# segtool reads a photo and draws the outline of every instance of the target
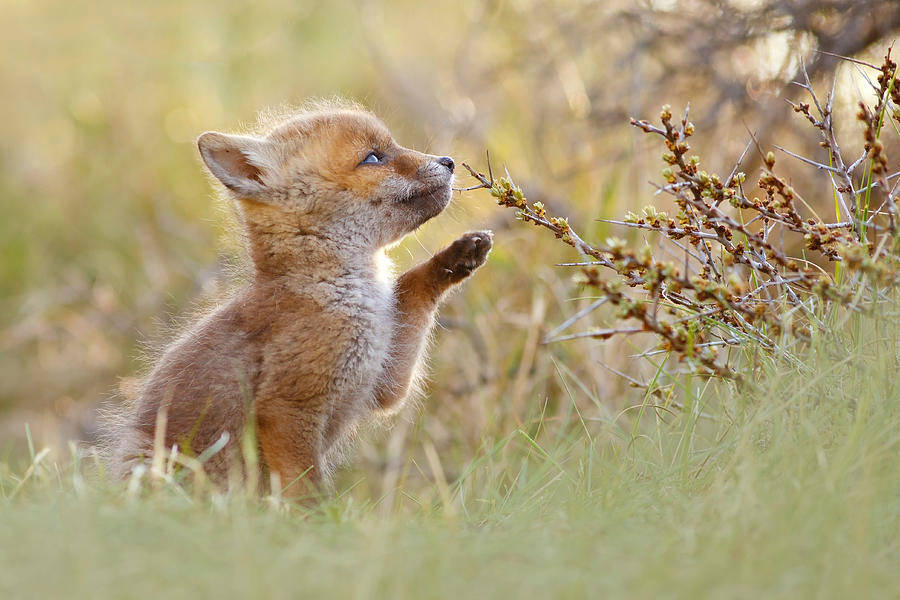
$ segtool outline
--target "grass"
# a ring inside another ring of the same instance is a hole
[[[428,478],[402,480],[393,499],[374,497],[367,486],[343,476],[336,495],[314,508],[300,508],[238,492],[192,498],[190,491],[170,482],[134,491],[104,481],[88,461],[56,464],[45,456],[22,483],[27,466],[2,468],[0,512],[0,596],[12,598],[83,597],[354,597],[358,598],[505,597],[714,597],[718,598],[889,597],[900,588],[900,468],[900,391],[895,378],[900,330],[889,315],[864,317],[812,346],[800,367],[773,370],[760,390],[740,392],[694,380],[685,385],[694,392],[682,411],[642,404],[609,419],[572,412],[567,420],[535,419],[495,439],[484,439],[480,452],[457,468],[459,476],[445,485],[443,470],[452,471],[452,458],[434,455]],[[578,394],[577,381],[562,382]]]
[[[109,395],[118,377],[139,374],[138,344],[162,344],[192,301],[216,301],[228,286],[227,265],[238,252],[197,160],[194,139],[205,129],[236,129],[263,107],[339,93],[361,100],[383,115],[402,144],[477,164],[488,146],[497,163],[530,177],[525,189],[571,215],[591,240],[622,232],[593,218],[617,218],[653,199],[646,181],[657,161],[628,127],[570,110],[542,36],[544,14],[527,3],[501,3],[488,11],[471,2],[431,4],[398,0],[382,12],[377,3],[264,1],[241,7],[212,2],[137,4],[127,10],[107,0],[91,12],[55,1],[10,3],[0,59],[4,119],[0,124],[0,526],[0,598],[287,597],[887,597],[900,590],[900,487],[896,317],[882,314],[839,325],[791,366],[772,367],[760,390],[738,392],[693,378],[679,381],[682,406],[656,406],[597,365],[601,362],[647,382],[659,369],[627,357],[647,348],[582,340],[541,347],[541,337],[596,298],[572,285],[571,271],[550,266],[576,256],[525,227],[508,227],[511,217],[475,192],[458,196],[449,211],[393,252],[403,266],[422,260],[467,229],[493,227],[498,233],[490,264],[442,309],[427,406],[380,436],[368,435],[353,462],[340,472],[334,496],[311,509],[239,492],[223,495],[198,494],[174,482],[156,481],[136,490],[106,481],[89,455],[65,453],[65,439],[90,439],[94,406]],[[572,57],[598,108],[617,81],[634,90],[612,97],[640,116],[661,100],[610,61],[623,38],[598,36],[598,51]],[[746,142],[743,120],[736,134],[725,128],[712,138],[709,169],[727,173]],[[697,115],[712,95],[676,84],[665,100],[678,104],[690,99]],[[792,180],[827,200],[830,178],[809,179],[799,167]],[[597,322],[613,318],[604,306]],[[581,46],[567,37],[560,48]]]

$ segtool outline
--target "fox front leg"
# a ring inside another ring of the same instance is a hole
[[[492,247],[493,234],[489,231],[468,232],[427,261],[409,270],[398,279],[394,287],[396,310],[389,360],[378,383],[376,397],[379,407],[383,409],[391,409],[407,397],[414,384],[424,351],[427,335],[433,325],[435,313],[443,296],[448,290],[468,277],[485,262]]]

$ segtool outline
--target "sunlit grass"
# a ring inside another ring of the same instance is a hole
[[[900,391],[895,378],[899,333],[893,318],[883,315],[850,325],[810,349],[802,374],[794,369],[773,370],[760,390],[738,393],[691,380],[688,404],[680,411],[647,402],[607,419],[579,414],[576,405],[559,420],[540,414],[501,436],[484,438],[475,458],[458,466],[446,455],[407,460],[405,469],[420,470],[420,478],[402,477],[389,495],[372,495],[379,482],[358,481],[359,473],[345,473],[333,495],[316,507],[295,506],[244,492],[194,495],[190,487],[149,477],[143,486],[107,483],[87,453],[76,460],[43,455],[38,446],[28,450],[31,464],[0,467],[0,595],[7,597],[212,597],[595,597],[610,594],[631,597],[888,597],[900,584],[900,468]],[[561,368],[559,376],[579,395],[578,383]]]
[[[205,129],[237,130],[262,107],[338,93],[357,98],[384,116],[399,142],[476,163],[488,147],[497,163],[522,176],[529,195],[562,205],[593,240],[618,232],[605,222],[653,200],[649,180],[659,161],[627,126],[570,110],[555,70],[534,59],[547,54],[536,3],[392,3],[263,1],[239,6],[208,2],[134,4],[127,9],[108,0],[91,4],[8,2],[0,55],[0,209],[0,598],[505,597],[891,597],[900,587],[900,488],[897,365],[899,328],[891,314],[832,321],[834,331],[808,349],[790,347],[800,361],[787,366],[769,362],[761,390],[739,392],[694,378],[677,380],[678,400],[644,396],[598,366],[601,362],[650,382],[665,355],[635,361],[645,347],[579,341],[542,347],[541,337],[593,300],[554,265],[575,257],[512,219],[479,194],[458,194],[447,212],[392,252],[403,266],[421,260],[466,229],[494,227],[498,237],[489,264],[442,309],[426,398],[382,433],[367,432],[329,497],[317,506],[295,506],[242,489],[218,494],[187,484],[165,469],[125,483],[108,482],[91,453],[64,442],[93,436],[93,408],[112,394],[117,377],[140,374],[139,344],[163,344],[193,301],[214,302],[226,295],[228,262],[239,252],[197,158],[194,140]],[[665,99],[646,94],[636,73],[625,78],[633,90],[620,97],[621,70],[611,58],[622,39],[608,35],[577,60],[592,100],[607,93],[636,116]],[[747,140],[744,118],[714,138],[710,168],[730,168]],[[710,90],[689,86],[664,101],[691,100],[698,116]],[[828,202],[829,178],[820,178],[821,199]],[[845,110],[856,112],[855,91]]]

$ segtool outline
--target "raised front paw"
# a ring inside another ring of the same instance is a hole
[[[492,247],[493,232],[489,231],[479,231],[466,233],[441,252],[435,256],[444,275],[455,283],[467,277],[484,263]]]

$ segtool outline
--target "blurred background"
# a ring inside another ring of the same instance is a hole
[[[781,145],[822,158],[814,136],[783,100],[800,98],[801,62],[824,98],[836,80],[838,125],[852,157],[859,138],[854,106],[873,94],[861,66],[832,57],[832,53],[877,63],[900,28],[900,4],[893,0],[680,0],[334,1],[260,0],[252,3],[163,0],[147,3],[1,0],[6,25],[0,44],[0,456],[12,459],[23,450],[27,422],[37,443],[64,450],[68,440],[93,441],[96,408],[141,377],[144,348],[163,345],[188,314],[224,295],[235,282],[229,267],[240,255],[227,209],[219,204],[198,160],[194,140],[203,130],[236,130],[253,121],[259,109],[337,94],[358,100],[383,117],[400,143],[484,168],[487,149],[496,168],[506,167],[532,200],[541,200],[592,240],[615,234],[638,242],[641,235],[599,222],[656,201],[649,180],[659,180],[661,145],[628,125],[628,117],[655,118],[664,102],[679,115],[689,101],[697,131],[693,143],[707,170],[728,173],[754,131],[764,148],[775,135]],[[470,459],[480,445],[537,415],[560,422],[570,418],[573,404],[586,414],[614,415],[633,400],[633,390],[600,364],[640,376],[643,365],[627,357],[642,350],[617,341],[541,345],[542,336],[588,302],[569,270],[553,265],[578,257],[544,233],[517,223],[483,190],[457,194],[450,208],[392,252],[402,267],[424,259],[467,229],[491,227],[497,236],[490,263],[444,309],[431,356],[432,376],[419,410],[404,411],[391,430],[368,433],[349,477],[363,473],[373,495],[390,489],[422,449],[437,451],[448,471]],[[814,206],[829,207],[832,192],[799,164],[788,167]],[[751,177],[760,158],[752,151],[741,166]],[[459,168],[457,186],[474,182]]]

